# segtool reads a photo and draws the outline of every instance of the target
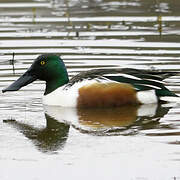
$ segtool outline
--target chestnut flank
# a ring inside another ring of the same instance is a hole
[[[139,104],[139,103],[136,97],[136,93],[135,89],[131,85],[124,83],[93,83],[93,84],[81,87],[79,90],[79,95],[77,103],[78,108],[79,107],[116,107],[128,104]]]

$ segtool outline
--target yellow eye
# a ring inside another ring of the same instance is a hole
[[[41,65],[45,65],[46,62],[45,61],[41,61],[40,63]]]

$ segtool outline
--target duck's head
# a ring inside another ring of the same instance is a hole
[[[58,55],[50,54],[45,54],[38,57],[37,57],[31,66],[22,76],[9,86],[1,91],[3,92],[3,93],[7,91],[16,91],[20,89],[22,87],[27,85],[31,83],[37,79],[41,80],[46,81],[46,87],[45,94],[47,94],[53,91],[59,87],[67,83],[68,81],[68,76],[66,68],[63,61],[62,60]]]

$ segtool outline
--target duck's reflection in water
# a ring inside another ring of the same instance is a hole
[[[86,126],[93,128],[104,128],[108,127],[109,128],[118,127],[122,127],[127,126],[131,124],[135,121],[136,121],[138,107],[136,106],[125,106],[127,107],[112,108],[108,108],[104,109],[100,108],[94,109],[79,109],[77,110],[78,118],[80,124]]]
[[[151,104],[147,105],[135,106],[131,105],[115,108],[94,108],[96,109],[90,108],[65,108],[53,106],[45,106],[45,110],[47,114],[61,122],[69,124],[81,132],[87,133],[91,133],[97,135],[126,135],[131,134],[138,133],[139,130],[146,129],[156,128],[159,124],[159,119],[165,115],[169,111],[170,107],[165,107],[159,103],[159,105],[155,104]]]
[[[89,133],[89,134],[105,136],[112,135],[132,135],[140,132],[141,130],[158,128],[160,118],[164,116],[169,111],[170,107],[164,107],[160,104],[150,104],[152,105],[134,106],[125,106],[117,108],[78,109],[74,108],[66,108],[51,106],[45,106],[45,114],[47,125],[45,129],[39,129],[23,123],[15,121],[10,121],[6,120],[5,122],[9,123],[19,131],[25,136],[32,141],[35,146],[42,152],[55,152],[59,149],[63,148],[68,137],[69,130],[70,126],[74,128],[83,133]]]
[[[68,136],[69,129],[69,125],[64,123],[59,122],[53,118],[46,114],[45,113],[46,121],[46,127],[43,129],[36,128],[32,126],[16,121],[9,120],[5,120],[6,123],[10,124],[22,133],[23,133],[23,135],[32,141],[38,149],[39,150],[42,152],[48,153],[49,152],[55,152],[59,149],[63,148],[64,145]]]

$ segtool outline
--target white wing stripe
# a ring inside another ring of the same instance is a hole
[[[146,84],[137,84],[135,85],[140,85],[153,88],[154,89],[160,89],[162,88],[157,86]]]
[[[102,76],[120,76],[132,79],[138,80],[142,80],[142,79],[132,75],[120,73],[116,74],[105,74]]]

